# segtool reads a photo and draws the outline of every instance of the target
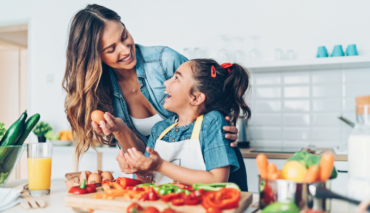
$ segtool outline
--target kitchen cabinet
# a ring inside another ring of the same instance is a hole
[[[348,162],[346,161],[335,161],[335,166],[338,171],[338,177],[335,179],[331,181],[331,190],[340,194],[344,195],[346,194],[346,190],[348,178]],[[245,168],[246,166],[247,174],[248,188],[250,192],[254,193],[258,193],[258,177],[259,173],[257,168],[256,161],[254,158],[244,158]],[[286,159],[269,159],[269,162],[276,164],[276,165],[278,169],[282,169],[286,161]]]

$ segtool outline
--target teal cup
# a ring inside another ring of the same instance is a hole
[[[324,57],[328,57],[328,53],[326,47],[324,46],[319,46],[318,49],[316,57],[319,58]]]
[[[350,44],[352,45],[348,45],[346,51],[346,56],[357,56],[358,54],[357,49],[355,44]]]
[[[342,45],[335,45],[332,53],[331,57],[339,57],[344,56],[344,52],[342,48]]]

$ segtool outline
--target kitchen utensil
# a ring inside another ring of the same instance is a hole
[[[356,44],[351,44],[347,46],[346,52],[346,56],[357,56],[358,54],[356,46]]]
[[[319,46],[318,49],[316,57],[319,58],[324,57],[328,57],[328,53],[326,47],[324,46]]]
[[[333,53],[332,51],[331,57],[339,57],[344,56],[344,51],[343,53],[342,45],[335,45],[333,49]]]
[[[323,188],[317,187],[314,185],[309,185],[309,190],[311,194],[317,198],[326,199],[337,199],[346,201],[356,205],[360,204],[361,201],[360,201],[343,196],[335,193],[327,189]],[[369,205],[368,210],[370,210],[370,206]]]
[[[341,116],[337,118],[341,120],[342,120],[342,121],[353,128],[354,126],[355,128],[355,123],[354,123],[348,119],[344,117],[341,115]]]
[[[323,182],[317,182],[309,184],[305,183],[299,183],[292,181],[280,179],[278,180],[271,180],[263,179],[259,178],[259,192],[260,197],[259,202],[259,208],[262,209],[272,203],[277,202],[294,202],[297,207],[301,210],[307,209],[320,210],[326,212],[330,212],[331,206],[331,200],[326,198],[315,198],[308,189],[310,185],[313,185],[325,189],[330,189],[330,180]]]
[[[28,172],[28,184],[29,192],[31,196],[41,196],[50,194],[51,173],[52,157],[52,147],[53,147],[51,143],[31,143],[27,145],[27,150]]]
[[[145,208],[149,206],[153,206],[162,211],[168,207],[168,203],[163,202],[162,200],[154,201],[145,201],[145,202],[134,200],[125,200],[124,197],[117,197],[113,200],[101,199],[93,199],[95,193],[89,193],[91,194],[78,195],[68,194],[65,198],[65,205],[68,207],[87,209],[101,210],[110,211],[118,211],[120,212],[125,211],[128,206],[133,202],[138,202],[141,206]],[[224,210],[221,212],[226,213],[238,213],[242,212],[252,204],[253,198],[252,193],[246,192],[241,192],[241,198],[239,202],[239,207],[234,209]],[[200,205],[191,206],[187,205],[183,206],[172,206],[172,208],[179,212],[205,213],[205,209]],[[103,193],[99,187],[97,193]]]
[[[47,205],[46,204],[44,200],[42,200],[26,199],[23,199],[20,204],[24,209],[34,209],[43,208]]]
[[[27,146],[28,145],[9,145],[11,146],[6,146],[0,147],[0,153],[4,153],[0,158],[0,187],[2,188],[6,185],[8,178],[12,172],[14,167],[16,166],[23,153]]]

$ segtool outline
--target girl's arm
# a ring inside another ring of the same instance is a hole
[[[161,167],[156,171],[174,180],[187,185],[191,185],[195,183],[212,183],[227,182],[229,177],[230,167],[230,166],[221,167],[221,168],[214,169],[210,171],[195,170],[182,167],[174,164],[167,161],[163,161]]]
[[[124,152],[127,152],[127,149],[135,147],[135,148],[143,153],[145,152],[145,146],[143,141],[138,137],[136,135],[124,122],[121,118],[117,117],[117,118],[108,112],[107,111],[104,115],[106,122],[102,121],[100,123],[100,127],[97,123],[93,122],[92,121],[92,125],[94,129],[97,134],[105,135],[109,135],[113,134],[119,143],[121,147]]]
[[[137,169],[137,173],[141,176],[146,176],[152,171],[156,171],[176,181],[189,185],[196,183],[205,183],[226,182],[228,181],[230,169],[230,166],[226,166],[208,171],[195,170],[182,167],[163,160],[156,151],[150,148],[147,148],[147,152],[151,155],[148,158],[134,148],[132,149],[128,149],[128,152],[124,154],[125,160],[129,167]]]

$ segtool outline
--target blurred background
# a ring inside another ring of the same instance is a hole
[[[343,115],[350,120],[355,121],[355,97],[370,94],[370,26],[369,1],[363,0],[354,1],[320,0],[303,1],[289,0],[240,0],[226,1],[222,0],[202,1],[191,0],[183,1],[164,0],[158,1],[143,0],[133,1],[120,0],[102,1],[68,0],[58,1],[24,0],[0,1],[0,122],[4,122],[7,128],[26,108],[30,114],[40,113],[42,121],[48,122],[55,131],[64,130],[69,128],[64,109],[64,95],[61,85],[65,67],[65,58],[69,25],[72,18],[77,11],[92,3],[100,4],[117,12],[137,43],[148,46],[161,45],[170,47],[189,58],[214,58],[221,62],[237,62],[242,64],[250,71],[252,88],[246,98],[252,109],[252,119],[242,127],[241,141],[250,141],[251,146],[268,147],[337,147],[346,142],[352,128],[339,120],[338,116]],[[355,44],[359,55],[332,57],[334,46],[341,45],[345,54],[347,46]],[[325,46],[329,57],[318,52],[320,46]],[[64,175],[65,171],[53,172],[53,177],[57,178]],[[65,152],[72,156],[67,148],[62,146],[58,152]],[[30,134],[29,142],[37,141],[36,135]],[[110,162],[106,164],[105,169],[118,169],[109,166]]]

